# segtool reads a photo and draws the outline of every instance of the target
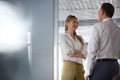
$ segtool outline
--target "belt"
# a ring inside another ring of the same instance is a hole
[[[112,62],[117,61],[117,59],[97,59],[97,62]]]

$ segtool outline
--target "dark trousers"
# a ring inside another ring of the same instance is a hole
[[[119,73],[119,65],[117,60],[115,61],[98,61],[96,62],[94,67],[93,70],[93,71],[89,78],[91,79],[89,80],[112,80],[114,76],[118,75]]]

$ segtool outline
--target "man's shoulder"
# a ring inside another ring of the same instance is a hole
[[[99,23],[95,23],[94,26],[100,26],[104,24],[103,22],[97,22]]]
[[[94,23],[94,27],[100,27],[98,28],[107,26],[112,25],[116,26],[118,25],[113,22],[107,23],[109,22],[99,22],[95,24]]]
[[[102,29],[100,28],[104,25],[103,24],[102,22],[97,22],[99,23],[95,23],[93,27],[93,29],[97,30],[100,29]]]

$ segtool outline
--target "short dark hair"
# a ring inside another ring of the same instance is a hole
[[[116,75],[118,76],[116,76],[111,80],[120,80],[120,75]]]
[[[114,6],[110,3],[102,3],[101,9],[104,11],[107,16],[111,18],[113,16],[114,12]]]

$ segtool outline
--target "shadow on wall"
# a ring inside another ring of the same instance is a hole
[[[25,49],[21,50],[23,51],[16,52],[11,54],[10,52],[10,54],[6,53],[0,53],[0,80],[31,80],[30,68],[28,59],[27,50]]]

